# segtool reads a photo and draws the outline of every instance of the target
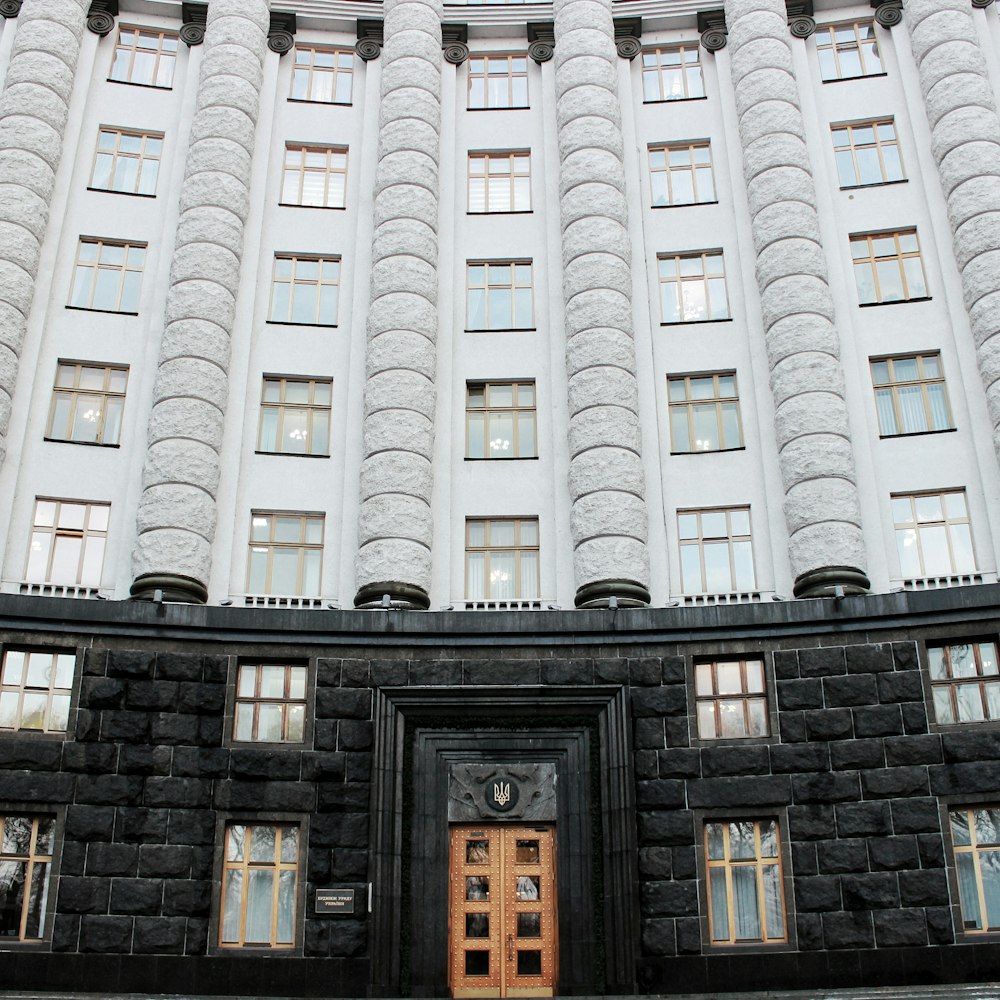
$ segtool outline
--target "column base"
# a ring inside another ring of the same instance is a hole
[[[648,588],[634,581],[622,580],[603,580],[584,585],[578,589],[575,599],[576,609],[593,608],[608,608],[612,597],[617,598],[617,607],[647,607],[651,600]]]
[[[393,606],[398,607],[403,604],[405,610],[428,610],[430,603],[429,596],[423,589],[417,586],[398,582],[387,582],[366,585],[360,588],[354,600],[355,609],[376,609],[383,606],[383,599],[387,594]]]
[[[163,601],[197,604],[207,603],[208,594],[206,586],[196,579],[179,575],[165,573],[163,574],[149,574],[136,578],[130,589],[131,600],[153,601],[156,591],[161,591]]]
[[[826,597],[836,596],[836,588],[841,587],[844,596],[867,594],[870,589],[870,582],[865,573],[857,568],[843,566],[834,566],[815,569],[800,575],[794,582],[793,595],[796,599]]]

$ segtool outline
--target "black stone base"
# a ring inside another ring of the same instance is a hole
[[[157,590],[162,592],[162,600],[166,601],[196,604],[206,604],[208,597],[207,587],[200,581],[189,577],[173,574],[149,574],[136,578],[130,589],[130,595],[133,600],[154,601]]]
[[[841,587],[843,596],[867,594],[870,589],[870,582],[865,573],[857,568],[843,566],[820,567],[801,575],[794,581],[793,596],[797,599],[831,597],[838,596],[836,588]]]
[[[616,601],[618,607],[647,607],[651,599],[648,589],[638,582],[625,580],[606,580],[586,584],[578,589],[575,599],[576,608],[608,608],[613,597]]]
[[[428,610],[430,603],[429,596],[423,589],[414,585],[394,581],[366,585],[359,590],[354,600],[354,606],[358,609],[375,609],[383,607],[383,598],[388,595],[391,607],[407,610]]]

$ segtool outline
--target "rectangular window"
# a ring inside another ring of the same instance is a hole
[[[50,650],[28,650],[8,649],[4,652],[0,683],[0,730],[24,730],[49,733],[66,733],[68,723],[75,664],[75,654],[71,652],[54,652]]]
[[[243,664],[239,665],[234,716],[233,740],[243,742],[303,743],[306,706],[307,667],[303,665],[269,664]]]
[[[901,574],[905,580],[975,572],[976,565],[965,493],[964,489],[937,493],[926,493],[907,495],[892,495],[891,502]]]
[[[179,36],[173,33],[122,26],[119,32],[109,79],[114,81],[163,88],[171,88],[178,48]]]
[[[258,451],[271,453],[328,456],[332,389],[332,380],[308,379],[266,375],[263,380],[261,411],[258,441]]]
[[[535,382],[531,381],[524,382],[468,383],[466,399],[467,458],[482,459],[537,458]]]
[[[708,884],[710,938],[713,944],[735,944],[745,942],[775,943],[787,941],[778,822],[774,819],[757,820],[710,821],[705,823],[704,831]]]
[[[940,355],[937,351],[929,354],[878,359],[873,357],[870,362],[880,434],[886,436],[931,432],[951,429],[953,425]]]
[[[701,98],[705,96],[699,46],[696,42],[692,45],[649,49],[642,51],[643,102],[653,102]]]
[[[768,717],[763,660],[756,659],[701,663],[695,665],[697,728],[700,739],[723,739],[768,736]]]
[[[929,670],[936,721],[941,724],[993,721],[1000,719],[1000,672],[997,642],[969,642],[927,647]]]
[[[716,202],[716,197],[710,144],[706,142],[662,145],[651,145],[648,149],[649,164],[653,207],[675,206]]]
[[[911,229],[897,232],[854,235],[850,237],[851,253],[860,304],[885,303],[923,298],[928,296],[916,230]]]
[[[715,594],[752,591],[755,587],[755,580],[749,507],[698,510],[678,510],[678,524],[682,586],[684,594]]]
[[[533,329],[532,261],[467,262],[467,331],[500,330],[524,330]]]
[[[38,498],[36,502],[31,539],[25,572],[26,582],[89,587],[95,588],[100,586],[110,510],[110,503],[90,503],[82,501]]]
[[[501,519],[466,519],[466,597],[470,600],[530,600],[539,597],[539,541],[538,520],[534,518],[505,518]]]
[[[234,823],[227,825],[222,895],[222,914],[219,943],[223,947],[255,947],[292,948],[295,943],[297,884],[299,847],[299,829],[297,825],[262,823],[256,824]]]
[[[92,188],[116,192],[151,196],[155,194],[163,140],[163,134],[135,132],[111,128],[100,128],[90,184]]]
[[[884,70],[875,33],[874,24],[870,19],[853,23],[817,26],[815,36],[822,81],[846,79],[882,74]]]
[[[0,941],[37,941],[42,939],[49,895],[50,873],[54,852],[55,818],[51,816],[8,815],[0,817],[0,870],[4,874],[0,881]]]
[[[715,374],[668,376],[668,390],[672,453],[686,453],[734,449],[743,447],[738,394],[735,371]]]
[[[957,873],[963,930],[968,933],[983,933],[1000,930],[1000,807],[985,805],[969,808],[954,809],[949,812],[951,835]]]
[[[269,321],[302,325],[314,325],[335,326],[337,322],[340,267],[340,258],[284,255],[278,253],[274,259]]]
[[[147,244],[143,243],[127,243],[82,237],[79,242],[69,306],[78,308],[112,312],[137,313]]]
[[[346,147],[325,147],[287,143],[285,153],[280,203],[284,205],[329,208],[343,208],[345,204],[346,178],[348,151]]]
[[[96,444],[115,445],[119,443],[128,374],[128,367],[96,365],[59,360],[58,364],[46,437],[57,440]]]
[[[352,100],[354,53],[349,50],[326,49],[303,46],[296,46],[290,100],[350,105]]]
[[[873,185],[902,180],[904,176],[893,119],[832,126],[833,144],[841,187]]]
[[[724,263],[722,251],[707,251],[700,253],[669,255],[657,255],[661,299],[662,324],[715,321],[730,318]]]
[[[527,55],[505,55],[474,56],[469,59],[468,88],[468,109],[528,108]]]
[[[468,212],[472,214],[526,212],[531,210],[530,185],[530,152],[485,152],[468,154]]]
[[[325,517],[321,514],[287,513],[256,511],[252,513],[247,578],[247,592],[251,594],[267,594],[289,596],[319,596],[320,588]]]

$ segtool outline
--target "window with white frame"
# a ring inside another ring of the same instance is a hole
[[[23,730],[47,733],[65,733],[68,725],[75,665],[75,653],[43,649],[17,649],[9,648],[4,651],[0,679],[0,730],[13,731]]]
[[[56,820],[54,816],[9,814],[0,816],[0,911],[0,942],[29,942],[42,940],[45,933],[45,922],[49,904],[50,876],[54,853]]]
[[[702,739],[725,739],[768,736],[768,712],[763,660],[759,658],[730,660],[699,663],[695,665],[695,693],[698,737]]]
[[[348,151],[346,147],[307,145],[299,143],[286,143],[280,201],[281,205],[327,208],[341,208],[345,206]]]
[[[518,382],[498,382],[468,383],[466,396],[467,458],[509,459],[537,457],[535,384],[532,379]]]
[[[109,79],[113,81],[162,88],[170,88],[172,84],[180,37],[174,33],[134,27],[120,26]]]
[[[891,503],[901,575],[905,580],[976,572],[976,566],[965,489],[930,493],[900,494],[891,496]]]
[[[679,510],[677,514],[683,594],[714,594],[751,591],[755,589],[755,579],[749,507],[736,507],[695,510]]]
[[[91,188],[119,193],[136,194],[151,196],[155,194],[163,142],[163,133],[151,133],[106,127],[100,127],[90,183]]]
[[[309,325],[335,326],[337,322],[340,269],[341,262],[339,257],[304,256],[276,254],[274,258],[269,322]]]
[[[518,54],[471,55],[468,64],[468,109],[503,109],[526,108],[528,104],[528,60],[526,55]]]
[[[953,427],[944,375],[939,351],[923,354],[870,359],[870,364],[880,433],[883,437],[948,430]]]
[[[251,519],[247,580],[247,594],[316,597],[320,591],[325,517],[321,514],[285,512],[253,511]]]
[[[473,214],[493,214],[527,212],[531,210],[530,184],[530,151],[513,151],[509,152],[470,152],[468,158],[468,213]]]
[[[816,26],[815,39],[816,49],[820,67],[821,77],[824,82],[883,74],[884,69],[872,19],[852,23]]]
[[[468,518],[466,522],[466,600],[535,600],[539,595],[539,535],[537,518]]]
[[[46,437],[56,440],[95,444],[115,445],[119,443],[129,368],[121,366],[100,365],[60,360],[58,363]]]
[[[644,102],[655,102],[701,98],[705,96],[699,45],[695,43],[680,46],[646,49],[641,53]]]
[[[81,237],[78,247],[69,307],[111,312],[137,313],[140,291],[147,247],[145,243],[131,243],[85,237]]]
[[[286,376],[264,376],[257,450],[265,453],[328,456],[332,394],[332,380],[301,378]]]
[[[35,507],[31,537],[25,571],[25,581],[33,583],[47,583],[95,588],[100,586],[111,503],[93,503],[76,500],[37,498]]]
[[[1000,720],[1000,660],[996,641],[971,641],[936,645],[929,645],[927,649],[929,674],[936,721],[943,725],[961,723]]]
[[[354,55],[353,51],[296,45],[295,49],[290,100],[349,105],[352,101]]]
[[[716,194],[710,143],[705,141],[673,144],[656,144],[648,146],[648,156],[653,207],[676,206],[716,202]]]
[[[513,330],[533,330],[533,303],[532,262],[528,260],[517,261],[467,262],[467,308],[466,329],[470,331]]]
[[[866,122],[832,126],[832,137],[841,187],[876,185],[902,180],[904,175],[893,118]]]
[[[661,304],[661,323],[666,324],[701,322],[729,319],[730,315],[723,255],[720,250],[694,253],[658,255],[657,259]]]

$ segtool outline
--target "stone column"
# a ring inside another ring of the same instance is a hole
[[[621,607],[649,604],[648,516],[645,503],[632,316],[632,278],[616,63],[618,58],[610,0],[554,0],[556,110],[560,159],[560,212],[568,388],[571,516],[577,607],[607,606],[613,598]]]
[[[1000,122],[984,56],[980,48],[968,0],[907,0],[904,12],[931,132],[932,148],[946,200],[956,261],[960,271],[963,294],[977,353],[977,361],[993,426],[993,446],[1000,457]]]
[[[47,229],[50,202],[61,156],[73,85],[89,0],[51,0],[27,4],[19,14],[9,67],[0,101],[0,463],[5,456],[12,400],[30,307],[34,296],[42,240]]]
[[[380,128],[376,174],[363,436],[356,606],[377,605],[387,593],[393,602],[424,610],[429,606],[432,524],[431,507],[436,358],[440,127],[441,123],[441,0],[385,0],[381,79]]]
[[[846,594],[868,591],[860,508],[833,305],[817,213],[815,187],[810,167],[790,48],[785,0],[725,0],[725,11],[754,248],[775,415],[775,424],[795,597],[830,596],[839,585]]]
[[[138,540],[133,559],[132,597],[148,599],[159,589],[170,600],[203,603],[206,599],[217,516],[216,504],[233,326],[250,195],[250,178],[269,21],[268,0],[210,0],[200,81],[180,199],[180,212],[171,269],[137,520]]]

